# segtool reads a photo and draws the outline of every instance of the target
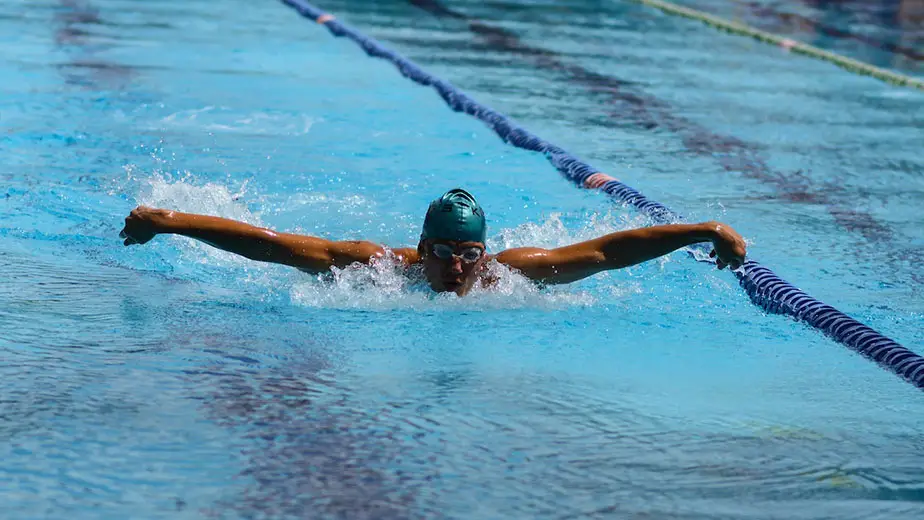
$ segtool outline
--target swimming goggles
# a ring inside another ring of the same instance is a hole
[[[451,259],[453,257],[459,257],[464,263],[474,263],[483,255],[484,251],[478,247],[470,247],[463,250],[458,254],[455,253],[455,249],[453,247],[446,244],[434,244],[432,249],[433,253],[437,258],[445,260]]]

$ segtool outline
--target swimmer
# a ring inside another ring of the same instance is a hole
[[[462,297],[479,281],[488,282],[487,266],[491,261],[504,264],[532,280],[545,284],[570,283],[604,271],[623,268],[651,260],[696,243],[711,242],[717,267],[737,269],[745,260],[746,246],[741,236],[729,226],[715,221],[693,224],[675,224],[646,227],[612,233],[590,240],[552,249],[529,247],[515,248],[492,254],[486,252],[486,215],[473,196],[465,190],[454,188],[429,204],[418,246],[390,250],[407,269],[419,265],[429,285],[435,292],[453,292]],[[175,234],[193,238],[220,249],[254,260],[288,265],[310,273],[328,272],[332,267],[344,268],[355,263],[368,264],[386,255],[386,247],[368,241],[334,241],[316,237],[278,232],[228,219],[139,206],[130,213],[120,234],[126,246],[146,243],[158,234]]]

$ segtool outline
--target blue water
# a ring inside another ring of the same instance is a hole
[[[159,237],[146,246],[123,248],[117,236],[124,217],[137,203],[218,215],[279,229],[337,238],[364,238],[395,246],[414,244],[427,201],[457,184],[473,191],[488,210],[490,248],[562,244],[649,222],[597,193],[574,189],[539,156],[505,146],[480,123],[447,109],[435,93],[411,84],[390,67],[301,18],[281,3],[111,0],[44,2],[11,1],[0,4],[0,260],[4,283],[0,285],[0,500],[4,518],[920,518],[924,510],[924,406],[918,390],[810,329],[753,308],[730,274],[693,261],[684,253],[544,292],[509,274],[495,291],[460,299],[422,294],[389,269],[346,271],[327,282],[286,268],[246,261],[183,238]],[[924,187],[924,95],[619,1],[493,3],[453,0],[442,17],[405,2],[331,2],[322,5],[548,139],[694,220],[720,219],[735,225],[750,242],[752,255],[798,286],[921,353]],[[490,28],[473,32],[473,19]]]

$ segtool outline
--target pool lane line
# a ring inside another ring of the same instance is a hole
[[[924,61],[924,55],[914,49],[889,42],[879,40],[820,22],[810,17],[790,12],[777,11],[753,1],[745,0],[732,0],[732,2],[749,8],[757,14],[776,18],[781,21],[786,22],[792,20],[809,24],[814,29],[825,35],[843,39],[853,40],[874,48],[901,55],[915,61]]]
[[[421,85],[433,87],[452,110],[476,117],[488,126],[505,142],[522,149],[543,153],[549,162],[566,178],[583,189],[599,189],[612,198],[633,206],[655,221],[664,223],[682,221],[681,217],[663,204],[648,198],[633,188],[583,162],[562,149],[538,137],[512,122],[505,116],[477,102],[444,80],[430,74],[409,60],[343,23],[304,0],[280,0],[303,16],[324,25],[333,36],[350,38],[370,56],[384,59],[392,63],[402,75]],[[734,274],[753,303],[768,312],[787,315],[822,332],[838,342],[904,379],[919,389],[924,390],[924,358],[887,337],[836,309],[806,294],[754,260],[749,260]]]
[[[905,75],[884,69],[804,43],[757,29],[741,23],[725,19],[700,11],[662,0],[629,0],[658,9],[667,14],[683,17],[697,21],[732,34],[747,36],[759,41],[776,45],[786,50],[831,63],[853,73],[869,76],[894,85],[909,87],[924,91],[924,81]]]

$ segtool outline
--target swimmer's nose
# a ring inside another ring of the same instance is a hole
[[[459,257],[453,256],[451,266],[451,272],[455,274],[460,274],[463,272],[461,259]]]

